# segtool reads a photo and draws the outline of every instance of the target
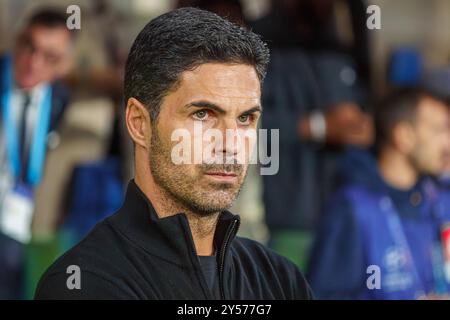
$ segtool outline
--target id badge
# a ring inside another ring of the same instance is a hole
[[[441,229],[441,237],[444,255],[444,270],[446,279],[449,284],[450,282],[450,222],[445,224],[444,224]]]
[[[0,230],[6,235],[22,243],[28,243],[31,239],[31,226],[34,208],[34,197],[32,189],[25,185],[19,184],[4,195],[0,208]]]

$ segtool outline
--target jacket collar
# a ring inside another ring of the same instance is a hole
[[[112,223],[129,239],[151,254],[182,266],[192,266],[194,263],[192,259],[197,256],[191,232],[186,215],[184,213],[180,213],[164,218],[159,218],[154,208],[149,200],[132,179],[128,186],[124,203],[122,207],[111,219]],[[224,210],[219,216],[214,238],[214,242],[217,249],[216,255],[221,251],[226,250],[227,246],[235,236],[240,224],[240,217]]]

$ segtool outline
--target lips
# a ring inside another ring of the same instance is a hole
[[[206,175],[216,176],[221,177],[237,177],[237,174],[230,172],[207,172]]]
[[[236,183],[238,175],[236,173],[230,172],[206,172],[205,175],[210,179],[217,182],[224,183]]]

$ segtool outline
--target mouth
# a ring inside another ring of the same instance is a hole
[[[236,181],[238,176],[236,173],[230,172],[224,172],[218,171],[216,172],[206,172],[205,175],[215,180],[223,182],[232,182]]]

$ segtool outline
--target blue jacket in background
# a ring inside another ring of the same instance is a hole
[[[450,292],[450,287],[443,275],[440,239],[440,228],[443,223],[450,221],[450,213],[445,211],[449,193],[439,191],[437,184],[429,178],[423,178],[409,191],[396,190],[387,185],[380,176],[375,158],[369,153],[361,150],[350,149],[342,165],[342,185],[329,203],[321,221],[308,270],[308,279],[317,298],[322,299],[414,299],[424,294],[431,293],[445,294]],[[374,265],[380,268],[380,288],[369,289],[367,283],[369,278],[374,272],[367,268]],[[395,220],[399,222],[400,228],[393,228]]]
[[[16,299],[23,298],[23,277],[25,258],[25,247],[20,243],[3,234],[0,231],[0,299]],[[54,82],[52,85],[52,107],[50,117],[49,131],[57,130],[70,99],[69,91],[64,85],[59,82]],[[6,55],[0,55],[0,97],[3,95],[5,86],[2,75],[5,69],[5,65],[7,61]],[[0,130],[3,130],[2,117],[3,106],[0,98]]]

